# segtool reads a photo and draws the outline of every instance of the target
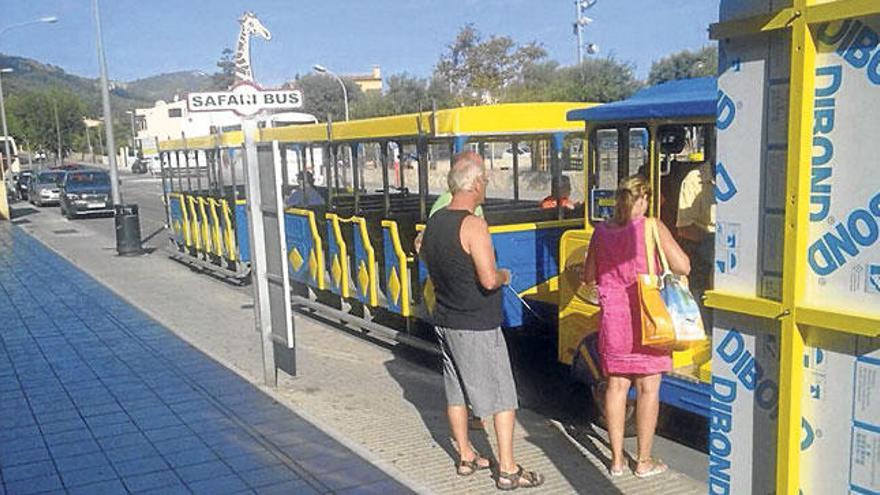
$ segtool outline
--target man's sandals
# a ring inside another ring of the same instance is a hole
[[[477,471],[486,470],[491,468],[492,464],[491,460],[481,456],[476,450],[473,450],[474,454],[474,459],[469,461],[462,459],[460,459],[456,466],[456,473],[460,476],[469,476],[473,474]]]
[[[496,482],[496,486],[499,490],[506,491],[513,490],[517,488],[528,488],[537,487],[543,484],[545,479],[542,474],[532,471],[526,471],[518,464],[516,473],[505,473],[499,470],[497,474]]]

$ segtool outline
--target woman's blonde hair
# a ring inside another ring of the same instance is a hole
[[[616,196],[616,201],[613,218],[613,222],[617,225],[626,225],[631,219],[633,205],[641,197],[651,195],[651,187],[647,179],[639,173],[625,178],[620,181]]]

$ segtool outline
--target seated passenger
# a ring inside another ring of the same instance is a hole
[[[681,246],[690,259],[692,268],[689,279],[691,290],[701,309],[705,327],[711,329],[711,319],[708,311],[704,308],[702,300],[703,292],[712,288],[716,224],[715,219],[716,203],[714,191],[715,184],[712,164],[708,162],[704,162],[687,173],[681,183],[676,224]]]
[[[559,197],[562,208],[570,210],[574,210],[577,206],[577,204],[570,200],[572,188],[570,177],[564,175],[560,177],[558,198]],[[543,199],[540,204],[541,209],[553,209],[557,207],[557,195],[551,194]]]
[[[323,206],[324,202],[323,198],[314,186],[314,179],[311,172],[300,172],[298,175],[299,184],[291,193],[286,202],[287,207]]]

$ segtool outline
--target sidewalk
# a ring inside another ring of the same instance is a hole
[[[422,494],[499,493],[486,473],[463,478],[455,475],[446,419],[442,380],[434,359],[365,341],[362,337],[297,314],[296,319],[298,377],[282,376],[277,389],[266,392],[362,457],[403,479],[407,485]],[[17,221],[26,231],[107,286],[110,290],[133,303],[181,338],[252,383],[262,383],[259,335],[254,330],[251,288],[234,288],[203,275],[196,274],[166,257],[160,249],[143,257],[119,258],[113,254],[112,219],[68,221],[47,210],[21,215]],[[519,463],[546,474],[548,483],[535,493],[578,493],[705,494],[706,484],[674,471],[649,480],[640,480],[631,475],[610,480],[603,466],[609,452],[599,433],[575,431],[576,443],[555,423],[535,410],[539,404],[526,405],[519,411],[515,440]],[[492,433],[474,435],[475,446],[487,455],[491,449]],[[688,455],[686,463],[706,463],[705,455]],[[158,247],[165,242],[163,233],[150,239],[151,246]]]
[[[6,223],[0,224],[0,422],[0,493],[186,493],[409,493],[408,488],[236,374],[217,363],[126,302],[18,228]]]

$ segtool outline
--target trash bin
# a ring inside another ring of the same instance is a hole
[[[139,222],[138,206],[134,204],[123,204],[121,205],[115,205],[115,215],[116,241],[117,253],[122,256],[131,255],[136,255],[141,253],[141,236]]]

